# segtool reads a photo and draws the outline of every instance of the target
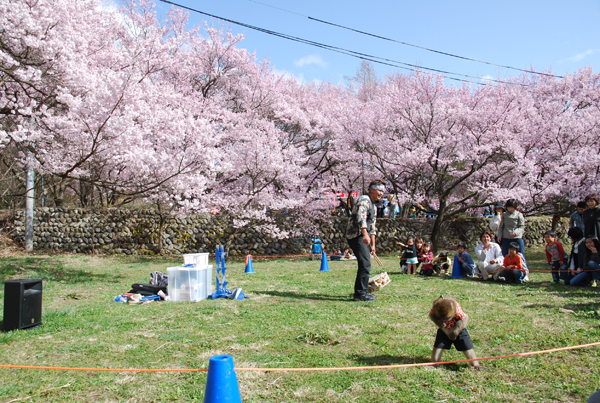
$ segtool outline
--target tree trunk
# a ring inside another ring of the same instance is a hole
[[[440,199],[440,204],[437,216],[436,216],[431,235],[432,248],[434,255],[437,255],[439,246],[439,240],[441,233],[441,226],[445,220],[446,202],[441,200]]]
[[[53,199],[55,206],[59,208],[64,206],[65,191],[69,180],[64,178],[54,177],[59,180],[51,186],[51,188],[53,195]]]

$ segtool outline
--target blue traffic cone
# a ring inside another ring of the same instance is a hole
[[[236,375],[234,369],[233,358],[229,355],[218,355],[210,358],[209,362],[209,366],[204,399],[204,403],[217,403],[221,402],[234,403],[242,403]]]
[[[322,253],[321,266],[319,271],[322,272],[329,272],[327,257],[326,253],[323,251]]]
[[[465,277],[464,273],[462,272],[461,265],[458,259],[458,255],[454,255],[454,259],[452,271],[452,275],[448,277],[451,278],[461,278]]]
[[[246,260],[245,273],[254,273],[252,262],[252,258],[250,254],[248,256],[247,254]]]

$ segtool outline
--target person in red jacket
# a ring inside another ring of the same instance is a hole
[[[518,253],[520,247],[517,242],[511,242],[509,245],[509,254],[504,258],[503,263],[504,270],[501,272],[499,277],[502,277],[506,283],[510,283],[514,282],[518,284],[524,283],[523,282],[524,277],[525,279],[526,271],[523,266],[523,262],[522,258]]]
[[[546,244],[545,251],[548,263],[551,267],[551,269],[553,280],[552,284],[560,284],[560,277],[566,277],[565,253],[562,244],[556,241],[556,233],[551,230],[545,232],[544,237]],[[560,275],[562,270],[563,276]]]

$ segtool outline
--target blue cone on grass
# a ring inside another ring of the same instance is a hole
[[[323,251],[322,253],[321,266],[319,271],[322,272],[329,272],[327,257],[326,253]]]
[[[458,259],[457,255],[454,256],[454,261],[452,271],[452,275],[448,277],[451,278],[464,278],[465,276],[463,272],[462,273],[461,265]]]
[[[245,273],[254,273],[252,262],[252,258],[250,254],[249,256],[248,254],[245,269]]]
[[[209,363],[208,375],[205,390],[204,403],[218,403],[222,402],[233,403],[242,403],[236,375],[234,369],[233,358],[229,355],[218,355],[210,358]]]

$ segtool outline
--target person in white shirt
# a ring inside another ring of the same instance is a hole
[[[480,236],[480,243],[475,248],[475,253],[478,258],[478,262],[475,269],[475,274],[479,276],[483,280],[487,280],[489,275],[491,274],[493,279],[497,280],[502,269],[503,261],[503,257],[501,247],[496,243],[492,241],[493,234],[489,231],[484,231]]]
[[[494,208],[494,215],[491,219],[489,225],[490,231],[491,229],[492,234],[497,234],[500,224],[501,224],[502,216],[504,212],[504,205],[501,203],[497,203]],[[497,239],[492,238],[492,240],[497,241]]]

